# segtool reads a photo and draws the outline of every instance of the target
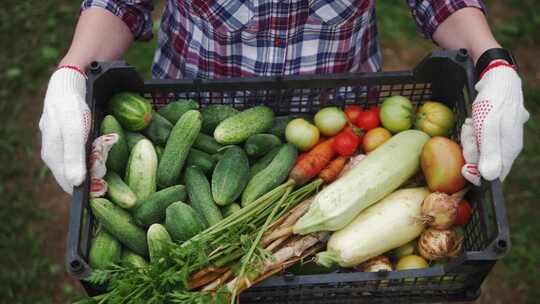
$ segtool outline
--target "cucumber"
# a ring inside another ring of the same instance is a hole
[[[163,221],[165,217],[165,209],[171,204],[177,201],[185,201],[187,197],[187,193],[185,187],[182,185],[175,185],[156,192],[150,195],[146,198],[138,201],[137,205],[133,211],[133,216],[137,224],[143,227],[147,227],[155,223],[159,223]]]
[[[99,229],[94,238],[91,245],[88,258],[90,266],[94,269],[105,269],[109,267],[113,264],[118,262],[120,259],[122,251],[122,247],[119,241],[103,229]]]
[[[264,169],[251,178],[246,187],[242,196],[242,206],[245,206],[254,201],[265,193],[279,185],[284,181],[285,181],[289,173],[295,162],[297,155],[297,150],[295,146],[289,143],[282,146],[270,164]]]
[[[241,209],[240,205],[236,203],[233,203],[226,206],[223,206],[221,209],[224,218],[229,216],[237,211]]]
[[[169,234],[164,226],[160,224],[152,224],[148,229],[147,234],[147,238],[149,254],[149,258],[151,263],[155,262],[164,255],[164,252],[168,243],[173,242]]]
[[[224,150],[222,150],[217,153],[211,155],[212,157],[216,162],[216,163],[220,160],[221,160],[225,153],[226,148],[225,150],[224,148]]]
[[[135,93],[123,92],[114,95],[111,99],[109,105],[109,112],[116,118],[123,128],[129,131],[138,131],[147,127],[150,123],[152,119],[152,107],[150,101]]]
[[[212,134],[219,123],[226,119],[239,113],[240,112],[229,105],[210,105],[201,109],[201,113],[203,117],[202,131],[207,134]]]
[[[106,199],[100,198],[92,198],[90,201],[90,205],[92,212],[95,217],[103,226],[107,231],[125,246],[141,256],[148,256],[148,251],[146,237],[146,233],[142,229],[135,225],[134,221],[130,214]]]
[[[182,202],[175,202],[168,207],[166,211],[165,227],[174,241],[179,241],[177,242],[185,241],[189,239],[200,232],[204,229],[204,225],[201,221],[200,218],[192,207]]]
[[[133,191],[129,187],[116,173],[111,171],[106,174],[104,178],[108,185],[107,190],[107,194],[111,201],[121,207],[125,209],[129,209],[135,206],[137,201],[137,197]]]
[[[128,150],[131,151],[136,144],[141,140],[143,139],[147,139],[145,136],[140,133],[136,132],[125,132],[127,145],[128,145]]]
[[[157,155],[153,145],[149,140],[143,139],[138,142],[131,151],[127,167],[125,180],[130,189],[132,189],[138,199],[144,199],[156,191],[156,173],[158,165]]]
[[[281,147],[275,147],[267,153],[261,158],[251,166],[249,178],[251,179],[256,174],[261,171],[268,166],[279,151]]]
[[[185,183],[191,205],[202,218],[204,223],[208,226],[212,226],[221,220],[222,216],[219,209],[214,202],[211,191],[210,184],[201,169],[192,166],[187,168],[184,175]]]
[[[265,132],[266,130],[270,128],[274,118],[274,114],[271,109],[265,106],[256,106],[226,119],[217,126],[214,132],[214,137],[218,143],[227,145],[240,143],[244,141],[252,135]]]
[[[100,127],[101,134],[105,134],[116,133],[118,136],[118,140],[111,148],[108,154],[106,163],[106,167],[111,170],[119,174],[124,174],[129,155],[129,151],[126,136],[121,126],[117,120],[111,115],[106,115],[101,124],[101,129]]]
[[[189,110],[180,118],[173,128],[159,164],[157,175],[157,180],[160,187],[164,188],[174,185],[178,180],[185,161],[188,155],[189,151],[200,131],[202,120],[200,112],[193,110]]]
[[[161,146],[155,146],[156,153],[158,160],[158,164],[159,162],[160,161],[163,154],[163,152],[164,148]]]
[[[152,120],[148,127],[141,132],[146,136],[156,145],[165,145],[173,126],[169,121],[162,116],[155,112],[154,112],[152,116]]]
[[[245,143],[244,148],[248,156],[255,158],[262,156],[266,153],[272,149],[281,145],[281,140],[276,136],[272,134],[256,134],[249,137]]]
[[[137,254],[127,249],[124,249],[122,253],[121,260],[121,262],[125,265],[134,267],[138,268],[142,268],[148,266],[147,262],[144,258]]]
[[[272,134],[282,139],[285,139],[285,130],[288,123],[292,120],[296,118],[303,118],[307,120],[308,121],[312,122],[312,118],[310,115],[304,114],[290,114],[292,115],[288,115],[275,117],[271,127],[265,132],[271,134]]]
[[[179,101],[172,102],[158,110],[157,113],[166,119],[172,124],[176,124],[183,114],[190,110],[198,110],[199,106],[197,102],[193,100],[177,100]]]
[[[218,153],[221,148],[223,148],[223,145],[219,144],[213,137],[202,133],[200,133],[197,138],[193,144],[193,147],[207,153],[212,154]]]
[[[202,151],[198,150],[194,148],[191,148],[188,156],[186,162],[186,166],[196,166],[200,168],[205,174],[211,173],[216,161],[211,155]]]
[[[249,161],[244,151],[240,147],[232,146],[226,149],[223,157],[217,164],[212,175],[212,187],[211,185],[213,200],[214,198],[216,204],[223,206],[230,204],[239,197],[248,182],[249,174]]]

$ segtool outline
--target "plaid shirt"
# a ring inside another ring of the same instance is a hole
[[[158,48],[155,54],[152,70],[154,78],[210,78],[252,76],[269,76],[285,74],[306,74],[337,73],[351,71],[373,72],[381,70],[381,58],[377,35],[374,0],[175,0],[169,0],[163,12],[158,39]],[[152,38],[152,0],[84,0],[82,10],[92,7],[101,7],[121,18],[130,29],[136,39],[145,40]],[[438,26],[455,11],[465,7],[474,7],[484,9],[480,0],[407,0],[419,30],[430,39]]]

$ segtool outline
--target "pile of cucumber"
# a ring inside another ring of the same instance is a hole
[[[257,106],[241,112],[228,105],[211,105],[201,108],[194,100],[181,100],[172,102],[156,111],[152,107],[149,101],[134,93],[118,93],[111,99],[108,114],[101,122],[101,134],[117,133],[120,138],[110,150],[107,160],[107,192],[103,197],[90,199],[90,206],[97,223],[89,254],[89,265],[95,269],[104,269],[113,264],[127,263],[139,268],[159,257],[165,241],[183,242],[250,203],[286,180],[297,156],[297,149],[292,145],[283,142],[286,125],[293,117],[276,117],[269,107]]]

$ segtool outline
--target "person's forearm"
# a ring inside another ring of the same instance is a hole
[[[91,8],[82,12],[77,25],[72,43],[65,57],[61,60],[60,65],[74,65],[82,69],[86,69],[90,62],[95,61],[115,60],[120,58],[127,50],[133,39],[133,35],[125,23],[120,18],[101,8]]]
[[[491,48],[497,48],[501,47],[494,38],[492,34],[486,19],[482,11],[476,8],[462,8],[451,15],[442,23],[438,27],[432,38],[442,47],[446,49],[453,49],[466,48],[475,63],[482,54],[482,53]]]

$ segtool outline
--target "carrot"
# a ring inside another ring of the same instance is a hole
[[[314,177],[324,168],[325,168],[335,155],[335,152],[332,147],[334,138],[329,139],[324,141],[317,144],[313,149],[306,153],[304,157],[298,161],[291,171],[290,176],[296,183],[298,185],[303,185]]]
[[[330,162],[331,163],[319,173],[319,177],[323,179],[325,183],[329,184],[338,178],[340,174],[348,160],[348,157],[342,156],[340,156]]]

